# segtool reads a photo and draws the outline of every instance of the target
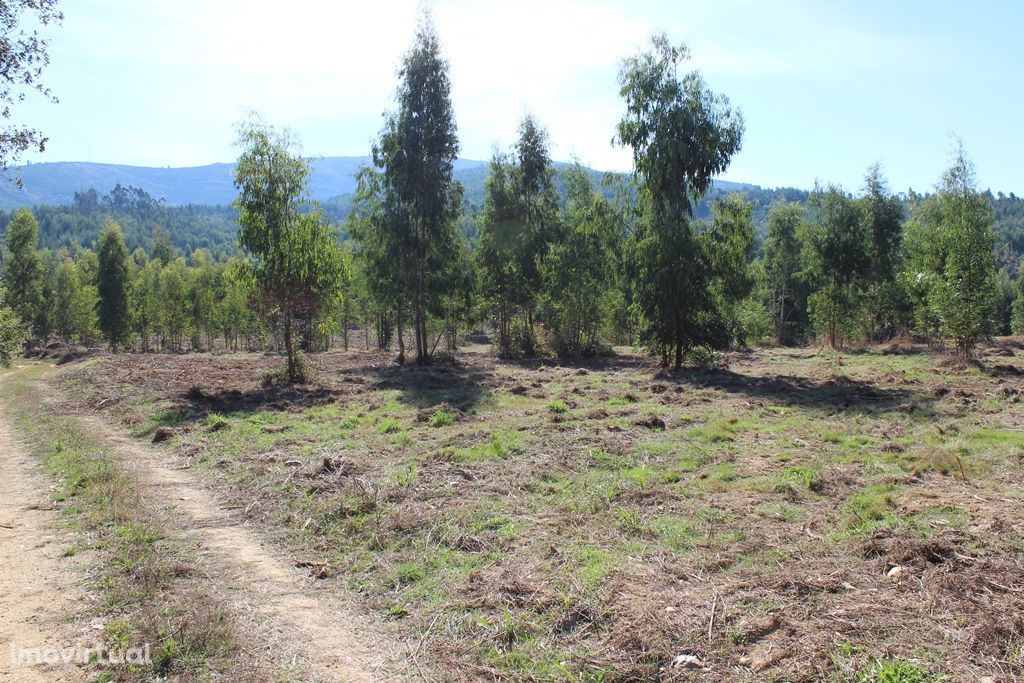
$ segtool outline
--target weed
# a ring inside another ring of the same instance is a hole
[[[870,666],[858,672],[855,680],[859,683],[929,683],[943,679],[911,663],[896,659],[882,659],[876,661]]]
[[[439,409],[430,415],[428,422],[433,428],[438,428],[450,426],[455,423],[455,416],[451,413],[443,409]]]
[[[395,482],[398,487],[405,488],[409,488],[416,479],[417,471],[417,467],[414,463],[398,469],[395,475]]]
[[[563,401],[559,400],[552,400],[548,405],[548,410],[553,413],[558,414],[562,414],[567,412],[568,408],[567,404]]]
[[[862,491],[849,497],[843,507],[843,528],[856,535],[867,534],[881,527],[894,528],[899,523],[899,519],[894,513],[895,502],[892,485],[879,485],[868,486]]]

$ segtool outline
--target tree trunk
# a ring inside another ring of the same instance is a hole
[[[343,346],[343,350],[347,352],[349,349],[348,330],[349,322],[349,304],[347,296],[343,308],[343,322],[342,326]]]
[[[289,382],[296,382],[298,378],[297,368],[295,362],[295,353],[292,335],[292,319],[290,302],[287,302],[283,308],[284,318],[284,342],[287,358],[287,371]]]
[[[405,351],[404,339],[403,318],[400,300],[396,307],[396,323],[398,339],[399,353],[398,360],[399,364],[404,364],[406,358]]]

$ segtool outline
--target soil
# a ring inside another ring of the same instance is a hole
[[[15,681],[23,683],[82,680],[83,675],[73,664],[47,665],[23,665],[13,653],[33,649],[69,651],[77,646],[92,647],[97,638],[88,633],[76,632],[67,618],[86,597],[81,587],[80,558],[62,558],[64,539],[56,529],[59,522],[59,512],[49,504],[50,490],[46,477],[38,471],[37,464],[17,441],[8,422],[0,414],[0,479],[3,483],[3,494],[0,498],[0,653],[0,681]],[[0,375],[0,392],[5,379]]]
[[[407,679],[398,658],[410,650],[387,636],[351,607],[341,593],[323,589],[308,566],[290,557],[246,525],[243,512],[227,506],[161,452],[110,427],[97,417],[81,416],[91,435],[111,448],[136,481],[144,503],[158,511],[164,530],[195,550],[194,561],[208,577],[210,592],[246,625],[245,642],[258,644],[264,651],[244,654],[261,661],[264,670],[302,671],[302,681],[386,681]],[[14,663],[10,654],[12,647],[56,649],[92,648],[102,640],[101,626],[85,625],[77,634],[69,621],[83,612],[82,604],[90,599],[83,589],[82,554],[65,559],[58,528],[58,512],[49,503],[53,488],[32,457],[16,441],[10,423],[0,413],[0,481],[4,481],[4,494],[0,500],[0,648],[0,681],[41,682],[86,680],[88,673],[71,665],[27,667]],[[52,403],[62,400],[44,380],[36,384],[42,400]]]
[[[107,426],[97,418],[85,417],[91,433],[107,442],[119,456],[124,467],[136,478],[144,501],[162,511],[166,530],[196,545],[203,563],[214,568],[219,591],[264,632],[263,639],[273,641],[271,659],[280,659],[281,652],[290,652],[307,676],[326,681],[378,681],[397,680],[395,654],[401,651],[397,644],[390,643],[337,593],[321,589],[306,567],[286,556],[246,525],[242,511],[225,507],[216,496],[199,485],[192,474],[168,461],[165,455]]]

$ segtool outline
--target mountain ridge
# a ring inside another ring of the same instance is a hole
[[[94,162],[46,162],[25,165],[15,169],[6,183],[0,183],[0,210],[46,205],[56,206],[73,204],[75,193],[94,189],[102,195],[110,192],[116,185],[137,187],[169,206],[202,205],[221,206],[230,204],[237,193],[233,183],[234,162],[224,162],[188,167],[156,167]],[[361,166],[371,164],[370,156],[312,157],[309,189],[312,200],[324,202],[352,194],[356,188],[355,174]],[[455,161],[455,176],[481,185],[488,162],[461,158]],[[722,180],[714,183],[723,190],[756,189],[757,185]],[[23,183],[20,188],[13,180],[19,177]],[[557,162],[555,166],[562,167],[568,164]]]

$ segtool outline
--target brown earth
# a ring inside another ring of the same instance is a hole
[[[94,646],[98,636],[89,633],[89,627],[77,632],[67,618],[86,597],[81,585],[84,577],[80,570],[80,558],[62,558],[64,538],[57,529],[59,514],[49,503],[51,490],[46,477],[39,472],[37,464],[18,442],[6,420],[0,414],[0,480],[3,484],[3,493],[0,497],[0,680],[22,683],[82,680],[82,673],[72,664],[45,665],[25,664],[12,653],[28,649],[61,650]],[[0,392],[5,378],[0,375]]]

